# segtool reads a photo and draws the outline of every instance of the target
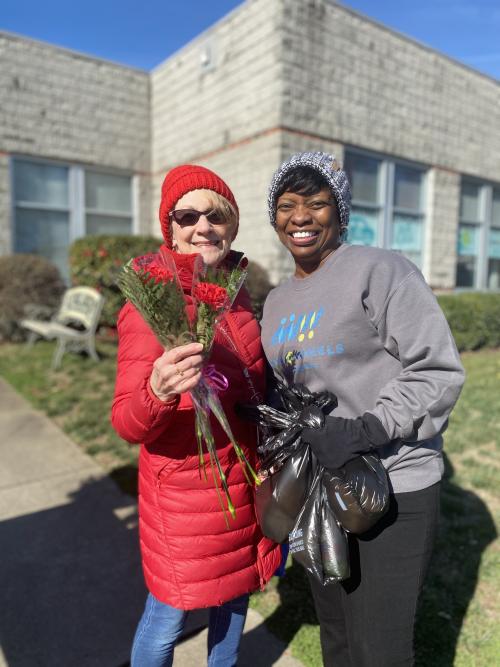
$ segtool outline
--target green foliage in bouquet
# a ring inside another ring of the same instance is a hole
[[[130,259],[118,276],[117,283],[124,296],[137,308],[162,345],[167,349],[193,341],[185,308],[185,302],[183,292],[173,272],[161,264],[155,263],[153,253],[137,258]]]
[[[246,275],[246,270],[238,266],[227,269],[207,267],[200,256],[195,263],[191,296],[196,307],[195,320],[190,323],[186,310],[186,304],[174,261],[170,254],[161,251],[130,259],[118,276],[117,282],[125,297],[136,307],[164,347],[168,349],[195,340],[203,344],[206,358],[208,358],[217,327],[235,299]],[[228,528],[229,524],[219,484],[224,493],[229,514],[234,518],[235,510],[230,494],[226,474],[220,463],[210,421],[210,414],[215,417],[230,440],[248,483],[259,483],[257,476],[233,434],[217,392],[228,388],[228,381],[212,364],[204,367],[201,381],[189,392],[195,409],[195,431],[198,447],[200,473],[208,480],[206,470],[204,448],[206,449],[214,483]]]
[[[87,236],[77,240],[71,245],[69,255],[71,278],[72,285],[82,285],[92,287],[101,292],[105,299],[100,324],[109,327],[115,327],[118,314],[125,301],[117,283],[117,278],[121,268],[130,258],[148,253],[157,251],[161,243],[160,239],[150,236],[112,235],[101,235],[97,236]]]
[[[247,274],[247,270],[237,265],[227,270],[219,268],[205,267],[201,261],[197,266],[204,267],[202,273],[196,271],[193,282],[192,296],[197,306],[196,339],[204,345],[205,354],[208,355],[215,335],[215,329],[224,313],[230,308]]]

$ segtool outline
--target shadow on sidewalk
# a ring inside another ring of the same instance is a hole
[[[0,614],[0,642],[6,662],[11,667],[32,667],[36,665],[55,667],[114,667],[127,661],[135,628],[143,608],[145,596],[137,538],[135,504],[119,492],[110,479],[91,479],[72,495],[67,504],[0,522],[0,547],[1,551],[0,588],[2,595]]]
[[[308,580],[303,567],[292,560],[292,564],[287,567],[285,576],[279,578],[277,588],[280,598],[280,606],[265,621],[267,629],[283,642],[284,648],[290,645],[295,636],[303,625],[318,626],[318,624]],[[319,659],[320,654],[319,639],[317,650]],[[280,655],[276,655],[272,657],[275,662]],[[274,662],[266,662],[262,665],[272,665]]]

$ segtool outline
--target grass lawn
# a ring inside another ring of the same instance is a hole
[[[500,406],[498,388],[500,384],[500,351],[481,351],[462,355],[467,371],[467,382],[445,436],[447,474],[443,485],[441,529],[429,579],[425,589],[417,630],[417,666],[422,667],[484,667],[499,664],[500,648],[500,546],[496,537],[500,519]],[[123,442],[114,434],[109,423],[109,413],[114,379],[116,346],[110,342],[101,342],[98,346],[103,362],[96,364],[83,356],[65,355],[61,370],[49,371],[54,344],[40,341],[33,349],[11,344],[0,344],[0,374],[36,407],[48,415],[107,470],[124,489],[134,492],[135,484],[134,472],[137,450]],[[306,580],[301,568],[290,563],[285,578],[274,580],[265,592],[252,596],[252,605],[266,617],[269,628],[290,645],[295,656],[310,667],[320,667],[319,632]]]
[[[96,345],[102,362],[96,363],[84,355],[66,354],[63,359],[61,368],[56,371],[50,369],[55,343],[40,341],[32,348],[17,344],[0,344],[0,375],[37,408],[49,416],[78,444],[118,481],[124,490],[133,492],[136,488],[135,469],[139,448],[130,445],[117,436],[110,424],[110,412],[116,369],[116,344],[112,342],[101,342]]]

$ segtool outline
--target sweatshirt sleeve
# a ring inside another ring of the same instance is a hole
[[[374,409],[369,411],[378,418],[391,439],[403,439],[413,441],[426,440],[445,430],[449,415],[458,398],[464,382],[465,374],[454,340],[444,315],[434,295],[419,271],[414,271],[405,278],[388,298],[375,325],[386,350],[401,361],[402,371],[384,386],[380,392]]]
[[[131,305],[127,304],[121,311],[118,321],[118,332],[119,336],[116,383],[111,415],[111,422],[118,435],[130,443],[146,443],[154,441],[168,426],[176,413],[179,397],[169,402],[162,402],[151,390],[149,381],[154,361],[164,352],[158,342],[138,313]]]

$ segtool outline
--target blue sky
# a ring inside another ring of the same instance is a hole
[[[86,53],[144,69],[151,69],[239,4],[241,0],[146,0],[142,3],[135,0],[123,0],[119,3],[108,0],[87,0],[83,1],[57,0],[0,0],[0,29],[22,34]],[[367,15],[489,75],[500,79],[500,0],[362,0],[347,0],[342,3]]]

